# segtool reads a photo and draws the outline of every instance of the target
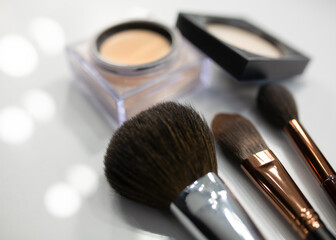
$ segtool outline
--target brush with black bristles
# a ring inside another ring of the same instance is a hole
[[[238,114],[217,114],[213,120],[212,124],[212,128],[215,138],[219,145],[226,154],[239,161],[237,161],[248,176],[278,209],[299,234],[302,239],[311,240],[336,240],[320,219],[318,215],[306,199],[272,151],[268,147],[259,133],[250,121]]]
[[[217,176],[217,165],[213,137],[208,126],[198,113],[190,107],[170,102],[157,105],[142,112],[126,122],[116,131],[109,144],[105,157],[105,174],[110,185],[121,195],[149,206],[163,210],[171,210],[197,239],[238,239],[242,240],[263,238],[250,219],[223,182]],[[237,219],[234,221],[225,214],[228,209]]]
[[[257,99],[258,107],[266,118],[277,127],[283,129],[303,158],[314,174],[321,187],[323,188],[330,197],[336,206],[336,174],[335,172],[317,146],[298,120],[298,113],[295,101],[291,93],[287,89],[280,85],[272,84],[261,86]]]

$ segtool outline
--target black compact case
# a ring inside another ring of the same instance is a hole
[[[178,28],[185,37],[224,69],[239,81],[262,80],[285,78],[300,74],[303,72],[309,61],[309,58],[267,33],[261,29],[242,19],[219,17],[186,13],[180,13],[176,24]],[[259,55],[247,51],[234,46],[217,38],[206,29],[206,25],[212,23],[232,26],[250,32],[259,36],[266,40],[278,48],[282,55],[278,58],[272,58]]]

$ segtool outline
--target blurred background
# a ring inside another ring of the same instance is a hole
[[[0,239],[10,240],[15,239],[132,239],[140,240],[169,239],[186,240],[192,238],[172,216],[127,200],[115,194],[106,183],[103,173],[103,160],[107,144],[116,127],[109,125],[100,112],[74,83],[74,78],[68,63],[65,48],[69,44],[89,39],[106,27],[129,18],[140,18],[153,19],[173,27],[179,11],[241,17],[252,22],[308,55],[312,60],[303,75],[280,82],[290,89],[297,101],[302,122],[319,146],[331,165],[336,169],[336,150],[333,139],[336,134],[336,82],[335,78],[336,32],[336,0],[288,0],[278,1],[256,0],[217,1],[185,0],[156,1],[144,0],[131,1],[103,0],[87,1],[71,0],[45,1],[39,0],[22,1],[16,0],[0,0],[0,219]],[[205,91],[197,92],[179,101],[190,103],[210,121],[217,112],[238,112],[252,119],[297,184],[331,229],[336,230],[336,211],[313,178],[311,174],[280,132],[274,129],[260,117],[256,110],[254,99],[261,83],[238,83],[212,63],[211,84]],[[218,152],[219,174],[228,185],[267,239],[296,239],[297,235],[268,202],[238,169],[234,167]]]

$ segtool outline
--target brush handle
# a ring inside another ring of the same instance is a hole
[[[243,240],[264,239],[247,214],[226,186],[215,173],[209,173],[190,185],[175,199],[171,205],[171,210],[185,227],[193,234],[196,239],[202,240],[206,239],[217,240],[227,239],[234,240]]]
[[[259,188],[269,199],[272,203],[300,235],[302,239],[306,239],[308,234],[311,233],[324,226],[318,215],[314,210],[280,162],[270,150],[264,150],[249,157],[242,162],[242,167],[245,172]],[[328,240],[329,238],[324,239]]]
[[[332,175],[321,184],[321,186],[326,192],[335,205],[336,207],[336,175]]]
[[[336,173],[328,162],[315,143],[306,131],[299,122],[295,118],[286,125],[284,129],[286,133],[289,137],[307,164],[322,187],[330,197],[335,205],[336,207],[336,182],[335,177]]]
[[[336,239],[325,226],[323,226],[313,232],[312,232],[307,236],[306,240],[322,240],[320,239],[327,240],[334,240]]]

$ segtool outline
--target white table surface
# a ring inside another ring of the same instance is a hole
[[[115,194],[108,185],[103,174],[103,159],[106,147],[114,129],[109,126],[101,114],[73,83],[73,77],[66,58],[64,45],[88,38],[106,26],[131,16],[150,16],[171,26],[175,24],[177,13],[181,10],[193,12],[212,13],[218,15],[244,17],[310,56],[312,60],[303,75],[281,82],[293,92],[298,105],[301,120],[332,166],[336,170],[336,148],[333,138],[336,134],[336,80],[335,76],[336,34],[336,0],[287,0],[277,1],[257,0],[217,1],[213,0],[151,1],[147,0],[129,1],[97,0],[93,1],[67,0],[50,1],[34,0],[27,1],[11,0],[0,0],[0,190],[0,239],[6,240],[19,239],[71,239],[122,239],[137,240],[172,239],[183,240],[192,239],[188,232],[171,216],[130,201]],[[209,123],[217,112],[238,112],[249,118],[255,123],[270,147],[278,156],[292,177],[331,230],[336,234],[336,211],[283,134],[264,121],[256,111],[255,98],[260,83],[241,84],[235,81],[214,65],[211,86],[204,91],[196,93],[181,100],[193,104],[195,108],[204,114]],[[235,194],[267,239],[296,239],[297,235],[274,208],[240,170],[230,165],[227,159],[218,150],[219,174]],[[7,49],[15,40],[23,48]],[[55,40],[53,45],[45,45],[45,40],[51,37]],[[43,30],[44,23],[49,30]]]

